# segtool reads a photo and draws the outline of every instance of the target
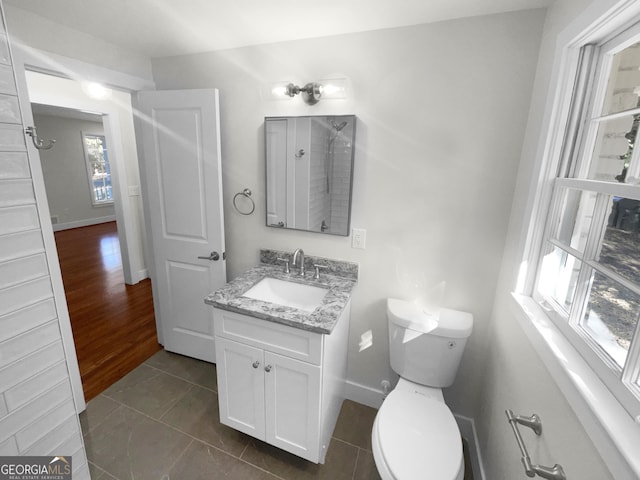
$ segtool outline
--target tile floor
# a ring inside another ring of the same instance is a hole
[[[87,409],[80,417],[93,480],[129,480],[134,479],[173,480],[226,479],[251,480],[283,479],[287,480],[316,479],[379,479],[371,452],[370,433],[376,410],[350,401],[345,401],[324,465],[316,465],[220,424],[218,412],[215,365],[161,351],[88,403]]]
[[[219,421],[215,365],[161,351],[88,403],[87,410],[80,415],[92,480],[198,480],[203,479],[276,480],[332,479],[379,480],[371,451],[370,434],[376,410],[347,400],[343,406],[324,465],[316,465],[223,425]]]

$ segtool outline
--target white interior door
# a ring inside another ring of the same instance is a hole
[[[226,271],[222,201],[218,92],[214,89],[199,90],[138,92],[138,107],[142,114],[141,143],[143,151],[141,166],[146,221],[152,257],[150,263],[159,339],[167,350],[215,363],[213,324],[213,309],[204,303],[203,298],[226,282]]]

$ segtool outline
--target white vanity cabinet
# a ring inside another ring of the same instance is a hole
[[[348,329],[350,305],[348,302],[330,336],[224,310],[214,307],[214,323],[220,417],[222,423],[315,463],[323,463],[343,400],[346,375]]]

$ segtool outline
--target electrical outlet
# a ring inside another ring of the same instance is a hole
[[[366,235],[366,230],[364,229],[352,228],[352,248],[357,249],[365,249]]]

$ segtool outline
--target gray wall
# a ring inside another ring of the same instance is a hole
[[[234,277],[257,262],[260,247],[292,251],[299,246],[308,254],[359,262],[360,280],[353,297],[349,355],[349,380],[370,389],[380,389],[381,380],[397,378],[390,369],[385,301],[388,296],[407,299],[423,298],[434,285],[446,281],[444,306],[474,313],[475,325],[455,386],[445,394],[454,411],[474,418],[477,411],[477,396],[482,386],[482,366],[490,345],[487,332],[531,93],[544,15],[542,9],[457,20],[433,24],[153,60],[153,77],[159,89],[218,87],[220,92],[226,240],[229,278]],[[353,199],[353,226],[367,229],[367,250],[353,250],[349,238],[265,228],[263,118],[272,115],[353,113],[358,117]],[[303,84],[337,71],[351,80],[350,98],[344,103],[326,100],[311,108],[297,98],[289,102],[274,101],[261,94],[272,81],[291,79]],[[232,209],[232,195],[246,187],[252,190],[258,206],[253,216],[241,216]],[[360,337],[370,330],[373,334],[373,346],[359,352]]]
[[[34,114],[34,122],[40,138],[47,139],[53,138],[57,140],[53,148],[40,151],[40,155],[51,216],[57,216],[59,223],[72,227],[92,223],[106,217],[115,220],[115,212],[113,204],[107,205],[93,206],[92,202],[85,157],[82,142],[81,133],[105,134],[102,122],[95,122],[55,116]]]

